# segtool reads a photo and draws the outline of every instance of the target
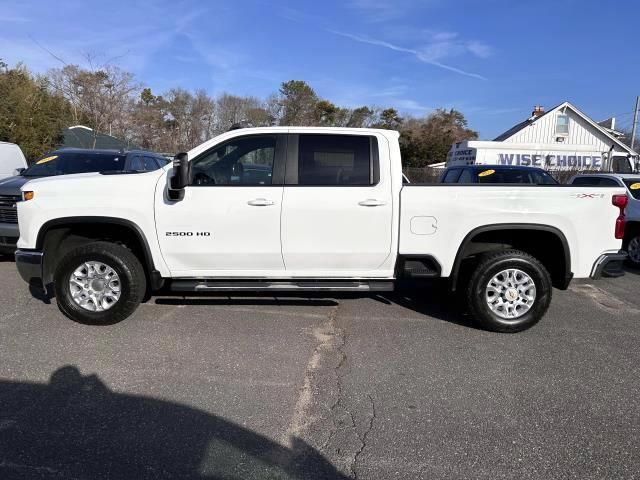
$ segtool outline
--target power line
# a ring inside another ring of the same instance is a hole
[[[631,137],[630,144],[631,149],[635,148],[634,147],[635,140],[637,127],[638,111],[638,110],[640,106],[640,96],[637,96],[636,99],[635,107],[634,111],[633,124]]]

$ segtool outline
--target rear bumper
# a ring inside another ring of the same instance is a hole
[[[596,261],[593,266],[591,273],[590,278],[597,279],[603,276],[608,277],[618,277],[624,275],[624,271],[623,266],[627,256],[626,252],[619,250],[621,251],[602,254]]]
[[[31,285],[35,285],[42,286],[43,270],[43,252],[32,250],[17,250],[15,253],[15,260],[17,269],[20,275],[25,281]]]

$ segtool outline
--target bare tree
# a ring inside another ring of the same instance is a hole
[[[95,68],[84,69],[77,65],[67,65],[60,69],[54,69],[49,72],[50,85],[54,91],[64,96],[71,105],[74,123],[87,123],[96,133],[123,134],[126,128],[121,121],[123,114],[131,105],[131,96],[141,88],[133,80],[132,74],[112,65],[106,65]],[[119,132],[114,132],[114,127],[118,128]]]

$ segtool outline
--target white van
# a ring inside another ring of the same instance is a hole
[[[25,157],[19,146],[12,143],[0,142],[0,179],[6,178],[17,174],[17,170],[27,168],[27,162]]]
[[[637,159],[623,152],[613,150],[604,152],[594,150],[594,146],[582,145],[537,144],[515,143],[496,141],[465,141],[453,144],[447,156],[446,167],[466,165],[498,165],[531,166],[543,168],[547,170],[612,171],[618,173],[632,173]]]

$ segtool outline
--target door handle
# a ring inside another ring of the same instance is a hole
[[[268,199],[262,198],[258,198],[247,201],[249,202],[246,203],[251,206],[270,206],[274,205],[274,201]]]
[[[387,202],[383,201],[384,200],[371,199],[367,199],[359,202],[357,203],[361,206],[370,207],[382,206],[386,205]]]

